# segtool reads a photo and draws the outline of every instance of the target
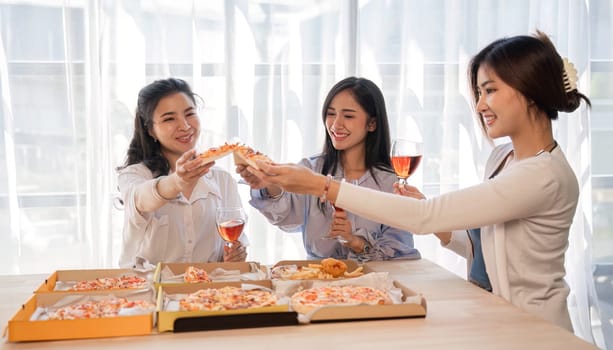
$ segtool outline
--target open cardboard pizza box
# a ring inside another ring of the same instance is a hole
[[[78,293],[72,294],[51,292],[47,293],[34,294],[8,322],[7,333],[8,331],[8,342],[76,339],[144,335],[152,334],[155,317],[154,311],[146,314],[127,316],[121,316],[105,318],[64,320],[31,320],[38,307],[48,307],[65,298],[76,295],[90,296],[95,295],[110,295],[101,293]],[[137,292],[133,291],[116,291],[111,292],[114,297],[124,297],[129,300],[146,300],[154,304],[155,300],[153,290]]]
[[[371,319],[407,318],[420,317],[425,317],[427,312],[427,307],[425,298],[417,293],[398,282],[394,280],[394,285],[402,290],[403,299],[412,298],[415,302],[410,303],[379,305],[336,306],[323,307],[314,311],[309,317],[310,323],[320,322],[362,320]]]
[[[58,270],[52,273],[35,291],[35,293],[45,293],[52,292],[59,293],[92,292],[90,291],[78,291],[70,290],[71,286],[80,281],[93,280],[100,278],[114,277],[118,278],[124,276],[137,276],[146,279],[147,281],[146,285],[133,289],[144,289],[152,287],[151,271],[146,272],[132,269],[87,269],[85,270]],[[112,290],[122,290],[120,289],[109,289]]]
[[[233,282],[222,282],[202,284],[161,285],[158,292],[157,303],[158,318],[157,323],[158,332],[172,331],[177,332],[186,331],[260,327],[290,325],[298,324],[297,313],[289,311],[289,305],[285,304],[256,308],[219,311],[166,311],[167,296],[193,293],[201,289],[210,288],[221,288],[225,286],[241,287],[244,283],[261,286],[269,289],[273,288],[270,280],[261,280],[259,281]]]
[[[274,273],[277,268],[282,267],[296,266],[297,267],[306,267],[313,264],[320,265],[322,260],[284,260],[276,263],[271,269],[271,278],[275,279]],[[362,271],[365,273],[370,270],[367,267],[367,266],[359,264],[353,260],[347,260],[337,259],[340,261],[345,263],[347,267],[347,272],[351,272],[354,271],[360,267],[362,267]],[[342,276],[339,278],[347,278]]]
[[[398,288],[403,302],[398,304],[376,305],[338,306],[327,306],[319,308],[309,315],[305,322],[327,322],[332,321],[395,318],[425,317],[427,312],[427,306],[425,298],[420,294],[405,286],[397,281],[391,281],[394,287]],[[342,277],[337,279],[323,280],[282,280],[272,279],[274,288],[277,293],[281,292],[283,294],[281,290],[288,287],[288,284],[297,283],[302,284],[302,288],[309,288],[314,281],[347,284],[351,284],[351,278]],[[310,264],[320,264],[320,260],[288,260],[279,262],[270,269],[273,271],[275,267],[295,265],[296,266],[307,266]],[[359,267],[362,267],[363,276],[374,272],[366,265],[359,264],[353,260],[342,260],[347,266],[347,271],[353,271]],[[388,278],[386,282],[391,282]],[[372,287],[378,287],[377,284]]]
[[[211,282],[200,282],[196,283],[202,287],[203,284],[214,283],[222,280],[228,282],[258,280],[264,280],[268,278],[268,273],[265,267],[256,262],[215,262],[211,263],[158,263],[153,278],[153,282],[157,291],[160,286],[180,285],[184,284],[188,285],[193,283],[184,282],[183,276],[189,266],[197,267],[206,271],[213,281]]]

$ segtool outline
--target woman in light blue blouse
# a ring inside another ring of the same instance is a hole
[[[248,172],[245,167],[238,165],[236,171],[252,186],[250,204],[257,209],[273,224],[286,231],[301,231],[305,248],[309,258],[314,259],[329,257],[360,260],[420,259],[420,254],[414,247],[413,236],[407,232],[374,222],[334,208],[330,203],[322,202],[315,196],[285,193],[277,186],[263,182]],[[303,159],[300,164],[320,173],[344,179],[357,185],[391,193],[396,177],[392,169],[390,157],[390,135],[385,102],[381,91],[372,81],[363,78],[349,77],[337,83],[330,91],[323,105],[322,118],[327,132],[323,152],[319,155]]]

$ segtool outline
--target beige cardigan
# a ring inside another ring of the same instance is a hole
[[[565,282],[564,256],[568,243],[569,230],[577,205],[579,190],[576,178],[559,146],[554,151],[512,163],[504,168],[495,178],[478,185],[422,201],[341,183],[336,205],[374,221],[418,233],[442,232],[481,227],[482,245],[486,267],[494,293],[501,296],[515,305],[529,312],[544,318],[567,329],[572,330],[566,302],[569,289]],[[486,168],[486,173],[492,173],[512,147],[508,144],[499,146],[493,151]]]

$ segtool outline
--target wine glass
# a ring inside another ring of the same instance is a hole
[[[335,240],[342,244],[345,244],[349,242],[343,237],[339,235],[335,236],[326,235],[321,237],[322,240]],[[342,212],[345,210],[344,209],[336,207],[333,202],[328,202],[332,207],[335,212]],[[339,175],[331,177],[335,180],[343,182],[346,179],[342,176],[337,176]],[[357,184],[357,179],[356,181],[352,181],[352,183]],[[351,219],[349,215],[348,214],[348,218],[351,222]]]
[[[224,241],[227,247],[232,247],[234,242],[238,240],[243,230],[246,220],[246,215],[242,207],[218,207],[216,214],[216,222],[219,234]]]
[[[406,184],[408,177],[414,173],[421,161],[423,153],[423,143],[420,142],[402,139],[395,139],[392,145],[391,156],[391,160],[400,185]]]

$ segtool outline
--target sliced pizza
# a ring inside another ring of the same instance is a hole
[[[347,286],[328,286],[312,288],[298,292],[292,295],[290,303],[293,310],[299,313],[306,314],[318,308],[329,306],[342,306],[367,305],[377,305],[392,304],[392,300],[387,292],[383,290],[369,287],[345,285]]]
[[[143,314],[153,312],[155,306],[150,302],[142,300],[128,300],[124,298],[114,298],[97,301],[89,301],[70,305],[56,309],[47,313],[48,319],[53,320],[91,319],[96,318],[116,317],[123,314],[128,315]]]
[[[276,305],[277,300],[275,295],[270,292],[265,290],[255,289],[247,290],[236,287],[226,286],[226,287],[215,289],[216,288],[203,289],[189,295],[179,301],[181,311],[198,311],[202,310],[211,311],[229,310],[255,308],[270,306]]]
[[[254,168],[259,170],[256,161],[259,160],[269,163],[273,162],[270,158],[261,152],[257,151],[250,147],[245,145],[237,145],[234,151],[234,161],[236,165],[248,165]]]
[[[71,290],[78,291],[107,290],[110,289],[135,289],[147,287],[147,280],[141,277],[132,275],[125,275],[120,277],[105,277],[88,280],[79,281],[74,285],[72,286]]]
[[[211,282],[211,280],[209,277],[207,272],[203,269],[193,266],[188,266],[184,275],[184,281],[188,283]]]
[[[205,163],[209,163],[226,156],[233,152],[239,144],[233,143],[227,143],[227,142],[222,145],[218,147],[214,147],[207,150],[200,154],[199,157],[205,159]]]

